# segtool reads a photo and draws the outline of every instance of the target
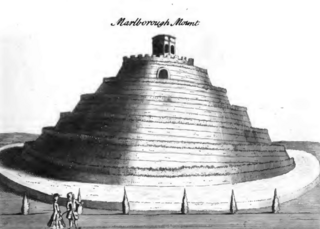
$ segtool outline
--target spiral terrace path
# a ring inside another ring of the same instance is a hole
[[[263,179],[285,174],[295,167],[294,160],[288,156],[284,147],[272,144],[267,130],[252,127],[246,108],[229,104],[226,90],[212,85],[206,69],[194,66],[192,61],[176,56],[139,56],[124,57],[122,66],[116,77],[106,78],[95,93],[82,95],[79,102],[71,112],[62,113],[56,126],[43,128],[42,134],[33,142],[25,143],[22,156],[34,173],[45,173],[53,178],[75,181],[120,185],[142,185],[171,186],[206,185],[234,183]],[[159,78],[162,71],[166,72],[169,78]]]
[[[44,127],[40,136],[35,141],[26,143],[23,148],[22,158],[26,161],[28,170],[35,174],[45,174],[49,177],[61,180],[128,186],[132,185],[149,186],[200,186],[230,184],[269,178],[285,174],[295,168],[295,161],[288,156],[284,146],[272,144],[267,130],[252,127],[246,108],[234,105],[229,102],[226,89],[217,87],[212,84],[206,69],[195,66],[194,59],[178,56],[175,49],[176,39],[170,35],[158,35],[153,38],[152,46],[153,50],[152,54],[124,57],[121,68],[115,77],[105,78],[97,90],[93,93],[81,95],[79,102],[72,111],[61,113],[59,120],[54,126]]]
[[[296,163],[295,169],[283,175],[271,178],[231,185],[220,185],[197,187],[186,187],[190,211],[210,210],[225,211],[229,209],[229,201],[232,188],[235,192],[239,209],[247,209],[267,207],[271,205],[274,189],[277,188],[278,194],[282,203],[296,198],[313,188],[319,181],[319,174],[320,170],[319,161],[312,155],[302,151],[288,150],[289,156],[294,158]],[[123,197],[124,186],[61,181],[47,179],[35,176],[0,165],[0,175],[1,181],[18,192],[23,192],[27,191],[29,195],[45,202],[50,202],[52,193],[58,193],[63,196],[72,191],[76,194],[80,187],[82,197],[87,207],[120,210]],[[180,211],[181,203],[184,187],[159,187],[137,186],[126,186],[127,194],[130,202],[131,210],[159,210]],[[0,148],[0,154],[3,150],[13,147],[22,146],[22,144],[15,144]]]

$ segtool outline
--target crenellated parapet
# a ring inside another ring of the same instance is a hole
[[[199,67],[194,66],[194,59],[176,55],[168,54],[166,54],[158,56],[154,55],[150,56],[149,54],[145,54],[145,55],[140,54],[138,55],[131,55],[130,57],[124,56],[123,59],[123,64],[140,61],[157,62],[165,62],[181,64],[189,66],[193,66],[199,71],[207,74],[207,70]]]
[[[194,59],[176,55],[168,54],[161,55],[159,56],[146,54],[144,55],[140,54],[138,55],[131,55],[130,57],[124,56],[123,59],[124,62],[131,61],[137,61],[141,60],[148,61],[164,61],[169,62],[167,61],[183,64],[187,64],[191,66],[193,66],[194,62]]]

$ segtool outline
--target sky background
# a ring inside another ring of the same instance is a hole
[[[0,1],[0,132],[19,132],[40,133],[43,126],[55,126],[60,112],[72,111],[80,98],[81,94],[94,92],[102,82],[103,77],[116,76],[121,65],[123,56],[142,54],[151,54],[151,37],[160,34],[167,33],[177,37],[177,55],[195,58],[195,65],[207,69],[213,85],[226,88],[231,104],[247,107],[249,116],[253,126],[268,129],[272,140],[320,141],[320,109],[319,104],[320,92],[319,88],[320,68],[320,1],[200,1],[78,1],[14,1]],[[113,27],[109,24],[116,22],[121,16],[133,21],[139,17],[145,20],[175,20],[180,17],[191,21],[200,20],[199,27]]]

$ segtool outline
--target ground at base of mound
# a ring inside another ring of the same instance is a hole
[[[229,215],[227,212],[223,213],[208,213],[201,215],[183,215],[175,213],[165,212],[154,212],[146,214],[145,212],[132,212],[132,215],[122,215],[120,211],[116,212],[103,210],[89,209],[84,209],[84,214],[80,216],[79,221],[81,228],[214,228],[288,228],[302,228],[311,229],[320,227],[320,184],[313,189],[297,199],[281,205],[281,210],[280,214],[270,214],[270,209],[262,209],[247,211],[240,210],[237,215]],[[23,216],[19,214],[22,201],[22,197],[5,191],[4,187],[0,187],[0,206],[6,206],[0,208],[0,228],[46,228],[46,224],[49,220],[52,213],[52,205],[30,200],[30,215]],[[61,206],[62,213],[65,211],[65,207]]]
[[[251,215],[239,215],[200,215],[159,215],[155,216],[141,215],[131,215],[127,216],[117,215],[111,215],[107,216],[103,215],[86,215],[80,216],[79,223],[82,229],[87,228],[247,228],[297,228],[306,229],[319,228],[319,222],[318,215],[314,214],[290,214],[286,215],[282,214],[272,215],[268,216],[259,214]],[[43,215],[31,215],[24,218],[17,216],[0,216],[0,228],[46,228],[46,224],[50,216],[48,213]],[[11,227],[10,225],[10,221],[15,223]]]

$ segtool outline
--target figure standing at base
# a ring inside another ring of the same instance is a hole
[[[74,194],[71,192],[70,191],[67,195],[67,206],[66,204],[67,212],[67,216],[66,216],[69,221],[69,227],[71,228],[73,225],[74,222],[75,228],[78,228],[78,223],[79,215],[76,209],[78,209],[79,206],[83,206],[81,205],[83,204],[76,200]]]
[[[48,223],[47,224],[48,227],[57,229],[60,228],[64,228],[66,226],[63,220],[61,212],[58,204],[59,194],[57,194],[57,193],[53,195],[53,214],[52,214],[50,219]]]

